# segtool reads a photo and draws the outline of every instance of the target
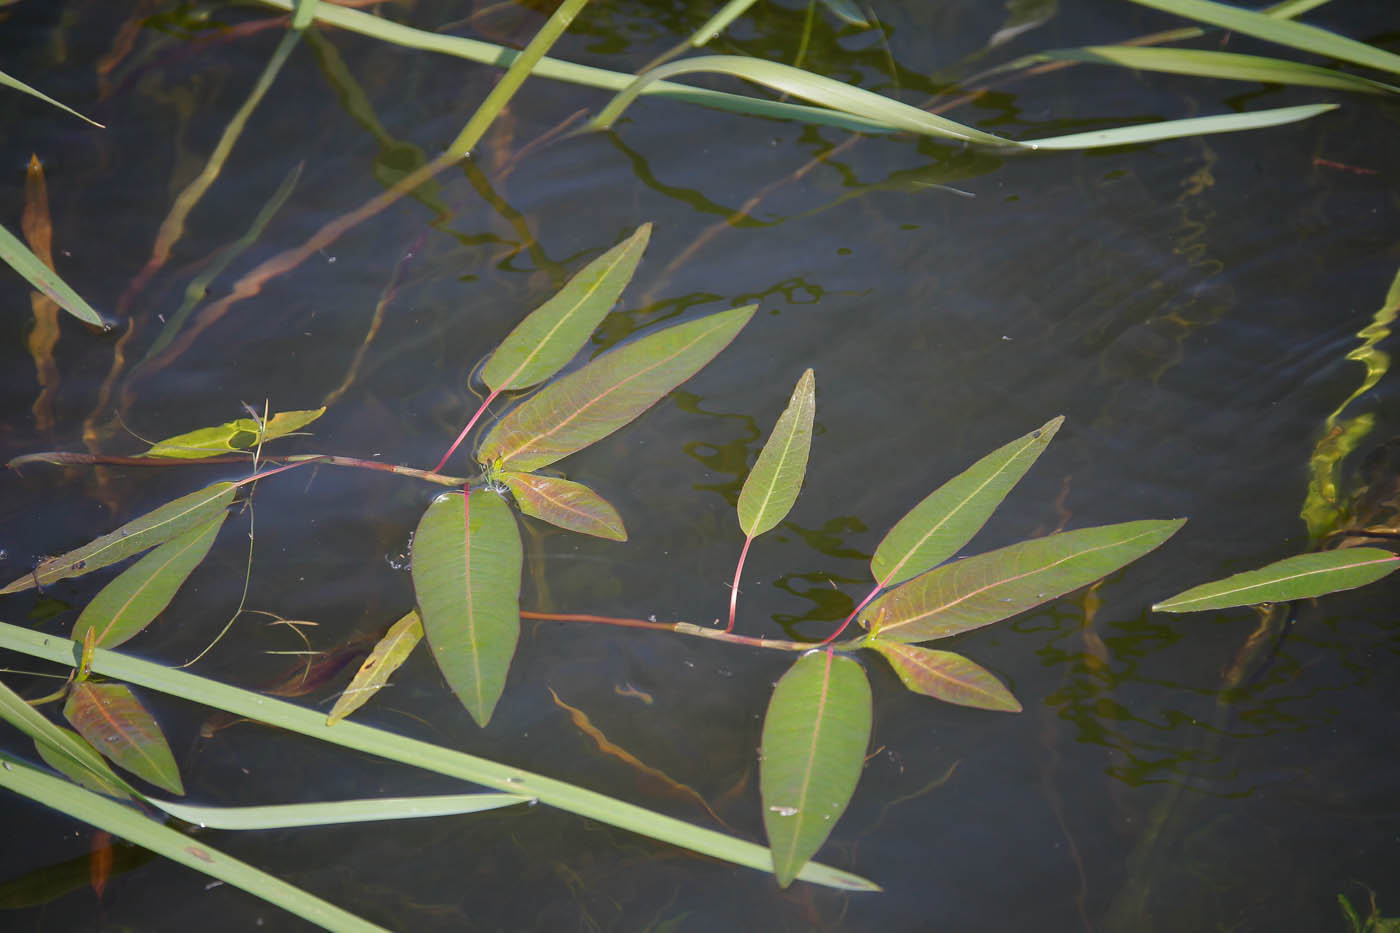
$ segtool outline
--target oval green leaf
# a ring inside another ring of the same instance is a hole
[[[880,596],[862,611],[862,620],[880,638],[910,644],[945,637],[997,622],[1082,587],[1126,565],[1160,545],[1184,524],[1185,519],[1137,521],[1065,532],[1023,542],[938,567]]]
[[[757,306],[751,305],[670,327],[603,354],[588,365],[552,383],[511,410],[486,434],[476,460],[503,470],[527,472],[543,467],[599,440],[628,423],[690,377],[718,354],[751,318]]]
[[[521,321],[490,356],[482,370],[483,381],[494,391],[529,388],[553,376],[581,350],[591,335],[614,305],[633,276],[648,242],[652,226],[649,222],[638,228],[628,239],[610,249],[582,269],[555,295]]]
[[[126,685],[115,683],[96,684],[85,680],[72,686],[63,714],[82,737],[114,763],[136,775],[174,794],[183,795],[184,791],[176,763],[160,728]]]
[[[82,643],[88,630],[94,631],[94,644],[109,648],[117,646],[141,631],[167,607],[177,590],[207,555],[228,514],[223,512],[179,536],[155,548],[101,589],[85,607],[76,622],[70,637]]]
[[[872,724],[871,692],[862,667],[850,658],[834,654],[831,650],[808,652],[778,681],[768,707],[762,733],[760,783],[765,825],[778,881],[785,888],[826,840],[851,799],[862,770]]]
[[[507,472],[498,477],[507,485],[523,513],[567,530],[617,541],[627,541],[627,534],[621,518],[614,507],[590,488],[582,484],[558,478],[532,474]]]
[[[78,576],[107,566],[174,538],[206,522],[227,508],[236,493],[235,483],[220,482],[172,501],[70,552],[42,561],[33,572],[15,580],[0,590],[0,594],[21,592],[37,585],[44,586],[59,580]]]
[[[1021,704],[996,676],[974,662],[960,654],[875,638],[865,644],[883,655],[908,689],[953,704],[995,711],[1021,712]]]
[[[333,725],[359,708],[384,686],[389,678],[409,656],[424,635],[420,615],[415,609],[396,621],[377,643],[352,680],[340,696],[327,717],[327,725]]]
[[[1208,610],[1317,597],[1362,586],[1380,579],[1400,568],[1400,556],[1379,548],[1358,547],[1297,555],[1259,568],[1195,587],[1154,605],[1154,611],[1181,612]]]
[[[496,495],[479,493],[469,498],[453,493],[437,498],[423,515],[413,539],[412,576],[423,628],[437,664],[449,685],[479,725],[487,725],[504,686],[519,634],[519,594],[523,551],[514,518],[507,504]],[[470,506],[469,526],[464,511]]]
[[[71,731],[52,722],[2,682],[0,682],[0,717],[32,738],[42,758],[57,770],[79,782],[115,796],[137,796],[136,791],[114,773],[99,753],[87,742]],[[91,783],[78,777],[79,773],[87,775]]]
[[[965,471],[934,491],[895,524],[878,546],[871,563],[872,574],[882,587],[888,587],[912,578],[944,562],[960,550],[976,533],[1038,458],[1063,423],[1063,416],[1058,416],[1039,428],[985,456]]]
[[[773,528],[787,515],[800,492],[808,462],[815,409],[815,383],[813,370],[808,368],[799,380],[771,435],[761,451],[753,468],[746,478],[738,498],[737,509],[741,528],[748,537],[752,538]]]
[[[312,410],[299,410],[276,413],[263,423],[251,418],[244,418],[174,436],[158,442],[140,456],[174,459],[200,459],[252,448],[260,442],[266,442],[286,436],[298,431],[324,414],[325,407]]]

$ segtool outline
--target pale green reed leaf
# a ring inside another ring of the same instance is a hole
[[[205,840],[198,840],[163,825],[131,807],[104,798],[64,780],[50,776],[6,756],[6,767],[0,768],[0,786],[141,846],[188,867],[247,891],[324,929],[349,933],[388,933],[380,928],[306,892],[212,848]]]
[[[265,443],[297,432],[323,415],[326,409],[322,407],[314,410],[297,410],[275,413],[262,424],[252,418],[240,418],[217,426],[198,429],[158,441],[140,456],[179,459],[200,459],[253,448],[261,441]]]
[[[737,18],[742,15],[754,4],[755,0],[730,0],[722,8],[696,30],[690,40],[690,44],[697,48],[707,43],[715,38]]]
[[[1144,555],[1176,533],[1185,519],[1137,521],[1065,532],[1023,542],[938,567],[883,594],[864,609],[860,617],[880,639],[909,643],[938,639],[988,625],[1044,603],[1091,583]]]
[[[965,471],[942,485],[900,519],[879,544],[871,561],[872,574],[881,587],[889,587],[918,575],[946,561],[967,544],[1038,458],[1063,423],[1063,416],[1058,416],[1039,428],[983,457]]]
[[[297,31],[301,31],[305,29],[313,22],[319,0],[296,0],[292,24],[292,28]]]
[[[651,811],[583,788],[462,752],[347,721],[328,726],[321,712],[98,647],[92,654],[91,672],[187,699],[325,742],[506,792],[537,798],[541,803],[721,860],[766,872],[773,870],[772,854],[765,847]],[[0,648],[76,667],[80,645],[0,621]],[[797,878],[845,891],[878,892],[879,886],[861,876],[809,861]]]
[[[422,516],[412,541],[412,576],[424,632],[436,661],[453,692],[482,727],[488,723],[503,690],[518,638],[522,548],[515,519],[506,503],[494,493],[480,491],[470,498],[470,525],[465,520],[463,494],[450,493],[436,499]]]
[[[204,828],[231,830],[277,829],[445,816],[478,812],[530,801],[531,797],[500,793],[480,793],[476,794],[368,799],[296,804],[234,807],[193,806],[147,797],[147,802],[182,821]]]
[[[508,472],[498,475],[514,496],[517,505],[524,514],[567,530],[615,541],[627,541],[627,535],[622,519],[614,507],[590,488],[577,482],[534,474]]]
[[[1135,3],[1210,24],[1294,49],[1394,73],[1400,73],[1400,56],[1320,28],[1298,23],[1279,15],[1269,15],[1210,0],[1131,0]]]
[[[869,27],[870,23],[853,0],[821,0],[822,4],[835,16],[848,24],[864,27]]]
[[[1314,104],[1271,109],[1246,113],[1229,114],[1173,120],[1022,141],[1031,148],[1047,150],[1070,150],[1104,148],[1116,146],[1142,144],[1186,137],[1267,128],[1305,120],[1337,108],[1336,104]]]
[[[55,725],[55,729],[67,736],[71,742],[86,746],[96,759],[97,767],[85,762],[80,764],[67,753],[43,741],[35,740],[36,751],[44,762],[73,781],[94,792],[119,798],[136,795],[136,791],[119,778],[106,762],[74,731]]]
[[[554,462],[607,436],[637,417],[713,359],[751,318],[757,306],[749,305],[664,329],[601,355],[587,365],[551,383],[509,411],[488,431],[476,456],[477,461],[498,470],[529,472]]]
[[[482,370],[482,378],[490,389],[497,391],[528,388],[553,376],[581,350],[631,280],[648,242],[652,226],[649,222],[638,228],[632,235],[588,264],[555,295],[521,321],[490,356]]]
[[[74,550],[40,562],[34,571],[13,581],[1,590],[0,594],[19,593],[36,585],[45,586],[59,580],[79,576],[112,564],[176,537],[218,515],[232,502],[237,489],[233,483],[219,482],[165,504]]]
[[[795,502],[805,477],[810,448],[815,407],[815,382],[813,370],[809,368],[801,376],[785,408],[744,483],[737,502],[740,527],[748,537],[754,537],[771,529],[784,519]]]
[[[388,678],[403,664],[424,635],[421,620],[417,610],[412,610],[394,623],[378,642],[330,711],[326,721],[328,725],[333,725],[362,706],[387,683]]]
[[[70,638],[82,644],[88,631],[93,630],[96,645],[115,647],[137,634],[166,609],[178,589],[207,555],[228,514],[222,512],[177,537],[158,546],[102,588],[84,608],[73,628]]]
[[[73,685],[64,707],[64,716],[81,736],[109,760],[136,775],[177,795],[184,795],[184,790],[178,768],[165,738],[156,721],[125,684],[82,681]]]
[[[77,117],[95,127],[105,129],[104,125],[89,118],[72,108],[52,98],[24,82],[0,70],[0,84],[22,92]]]
[[[52,269],[30,251],[26,245],[6,228],[0,225],[0,258],[29,281],[31,285],[83,322],[104,329],[108,326],[97,312]]]
[[[889,641],[876,637],[863,644],[877,651],[886,659],[908,689],[949,703],[994,711],[1021,712],[1022,705],[996,676],[971,660],[957,653],[926,648],[921,646]]]
[[[1194,587],[1153,605],[1154,611],[1181,612],[1208,610],[1317,597],[1362,586],[1380,579],[1400,568],[1400,556],[1380,548],[1358,547],[1302,554],[1278,561],[1260,568]]]
[[[871,691],[863,669],[856,661],[828,650],[808,652],[777,683],[765,716],[761,745],[760,785],[764,822],[779,886],[786,887],[827,839],[854,793],[863,765],[872,725]]]
[[[102,756],[89,744],[76,734],[52,722],[2,682],[0,682],[0,717],[32,738],[45,761],[65,774],[76,779],[78,774],[85,774],[104,792],[116,797],[137,796],[135,789],[115,774]],[[55,638],[55,643],[63,642]]]

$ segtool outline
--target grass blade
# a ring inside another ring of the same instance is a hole
[[[511,410],[486,434],[476,460],[500,470],[528,472],[541,468],[599,440],[628,423],[690,377],[718,354],[751,318],[757,305],[750,305],[667,328],[603,354],[583,368],[553,382]]]
[[[45,264],[5,227],[0,226],[0,258],[27,279],[31,285],[81,321],[105,330],[108,326],[97,312],[72,289],[56,272]]]
[[[1220,115],[1172,120],[1045,138],[1021,141],[1032,148],[1048,150],[1084,150],[1155,142],[1185,137],[1268,128],[1304,120],[1335,109],[1336,104],[1314,104],[1271,109],[1246,113]]]
[[[770,530],[785,518],[795,502],[804,480],[809,456],[815,408],[815,383],[813,370],[809,368],[801,376],[786,407],[745,480],[738,499],[737,508],[741,529],[751,538]]]
[[[908,689],[953,704],[995,711],[1022,712],[1022,705],[995,675],[960,654],[874,638],[864,645],[877,651],[887,660]]]
[[[118,798],[135,797],[138,793],[118,777],[105,760],[74,731],[55,725],[55,729],[67,736],[70,742],[87,747],[99,764],[96,768],[88,763],[79,764],[67,753],[44,741],[35,740],[36,750],[43,761],[55,770],[82,786],[97,793]]]
[[[233,807],[195,806],[148,798],[147,802],[182,821],[202,827],[229,830],[277,829],[444,816],[479,812],[529,801],[533,798],[512,794],[491,793],[400,798],[386,798],[280,805]]]
[[[647,245],[652,227],[645,223],[627,239],[588,264],[555,295],[521,321],[490,356],[482,370],[482,379],[495,392],[527,388],[552,377],[581,350],[604,317],[612,308],[631,279]]]
[[[503,473],[499,478],[510,490],[523,513],[567,530],[615,541],[627,541],[627,534],[620,515],[612,505],[587,486],[559,478],[521,473]]]
[[[1194,587],[1152,606],[1154,611],[1179,612],[1208,610],[1317,597],[1362,586],[1380,579],[1400,568],[1400,556],[1380,548],[1358,547],[1296,555],[1260,568]]]
[[[44,760],[60,771],[76,779],[78,774],[86,774],[107,793],[117,797],[138,795],[134,788],[114,773],[106,761],[94,748],[75,733],[52,722],[36,710],[4,683],[0,681],[0,717],[32,738]]]
[[[690,45],[697,48],[707,43],[715,38],[736,19],[743,14],[754,4],[755,0],[730,0],[709,19],[699,27],[690,39]]]
[[[830,12],[847,24],[868,28],[870,24],[864,15],[852,0],[820,0]]]
[[[933,492],[896,523],[880,543],[871,561],[871,572],[882,587],[888,587],[916,576],[946,561],[967,544],[1043,452],[1064,421],[1061,415],[1041,427],[985,456],[968,469]]]
[[[327,725],[333,725],[362,706],[387,683],[388,678],[402,665],[423,637],[421,618],[414,609],[394,623],[374,647],[333,707],[326,720]]]
[[[89,118],[72,108],[52,98],[20,80],[0,70],[0,84],[25,93],[68,113],[86,122],[95,127],[105,129],[104,125]]]
[[[852,659],[827,650],[806,653],[777,683],[765,716],[761,748],[760,786],[766,829],[779,886],[786,887],[826,840],[851,799],[862,770],[872,724],[871,692],[862,667]]]
[[[118,683],[95,684],[88,680],[73,685],[63,713],[79,734],[111,761],[142,778],[175,794],[184,795],[184,790],[175,761],[163,734],[152,716],[140,703],[126,685]]]

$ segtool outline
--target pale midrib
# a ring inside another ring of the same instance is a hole
[[[773,473],[774,481],[769,484],[756,511],[754,525],[761,525],[764,514],[778,491],[778,481],[797,445],[797,430],[795,425],[805,417],[808,407],[804,398],[790,423],[792,427],[784,441],[781,452],[777,456]]]
[[[800,793],[796,808],[797,823],[788,843],[785,861],[791,858],[796,846],[800,832],[800,822],[807,816],[805,806],[811,784],[811,779],[817,754],[817,746],[820,739],[829,689],[830,678],[833,655],[829,649],[825,654],[825,663],[815,719],[815,725],[809,745]]]
[[[189,532],[200,531],[198,535],[192,535],[190,540],[186,542],[184,546],[170,554],[167,560],[158,567],[119,605],[101,634],[96,640],[99,644],[103,640],[136,600],[158,581],[161,575],[173,564],[178,561],[193,548],[201,544],[205,533],[200,525]],[[178,537],[167,543],[179,541]]]

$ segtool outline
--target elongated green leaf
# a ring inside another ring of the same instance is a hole
[[[851,0],[821,0],[824,6],[840,19],[849,24],[864,27],[869,27],[869,22],[856,4]]]
[[[863,669],[856,661],[827,650],[805,653],[777,683],[765,716],[761,746],[760,787],[766,831],[779,884],[785,888],[828,837],[852,797],[861,772],[872,725],[871,691]]]
[[[1063,422],[1061,415],[1041,427],[985,456],[968,469],[933,492],[896,523],[877,547],[871,563],[872,573],[881,586],[888,587],[923,573],[953,556],[973,537],[1045,449]]]
[[[76,780],[79,773],[88,775],[95,787],[103,787],[102,792],[118,796],[137,796],[137,792],[114,773],[99,753],[78,735],[52,722],[26,702],[5,684],[0,681],[0,717],[22,731],[33,739],[43,759],[58,770]]]
[[[874,638],[865,644],[883,655],[909,690],[954,704],[995,711],[1020,712],[1022,705],[995,675],[960,654]]]
[[[178,795],[183,795],[184,791],[177,766],[159,726],[126,685],[117,683],[98,684],[83,680],[73,686],[64,708],[65,716],[78,733],[114,763],[152,783]]]
[[[480,493],[470,498],[470,525],[465,520],[466,497],[451,493],[436,499],[422,516],[413,540],[412,573],[423,629],[440,670],[454,692],[479,725],[486,726],[502,692],[519,634],[518,605],[523,551],[514,518],[507,504],[495,494]]]
[[[815,409],[815,383],[813,370],[808,368],[799,380],[786,407],[743,485],[738,499],[737,508],[741,528],[747,536],[754,537],[773,528],[788,514],[800,491],[808,462]]]
[[[1084,150],[1127,145],[1136,145],[1187,137],[1267,128],[1305,120],[1336,109],[1336,104],[1314,104],[1279,108],[1243,113],[1235,113],[1173,120],[1021,141],[1032,148],[1046,150]]]
[[[140,632],[166,608],[177,590],[207,555],[228,513],[223,512],[179,536],[158,546],[101,589],[86,606],[75,624],[70,637],[81,643],[89,629],[94,632],[96,645],[115,647]]]
[[[667,328],[603,354],[588,365],[552,383],[506,413],[484,438],[476,460],[502,470],[528,472],[541,468],[599,440],[628,423],[698,371],[725,347],[751,318],[757,305],[750,305]]]
[[[289,828],[443,816],[478,812],[530,801],[531,797],[502,793],[481,793],[477,794],[398,798],[384,798],[315,803],[237,807],[194,806],[147,798],[148,802],[180,820],[202,827],[231,830],[249,830]]]
[[[632,278],[648,242],[652,226],[648,223],[641,226],[627,239],[588,264],[557,293],[518,324],[488,359],[482,371],[482,378],[492,390],[524,389],[552,377],[581,350]]]
[[[253,448],[261,441],[266,442],[283,437],[298,431],[324,414],[325,407],[312,410],[299,410],[276,413],[260,428],[258,421],[251,418],[242,418],[216,426],[204,428],[174,436],[158,442],[140,456],[176,459],[198,459]]]
[[[1137,521],[1065,532],[1027,541],[941,566],[909,581],[875,599],[860,616],[879,638],[910,644],[945,637],[997,622],[1084,586],[1116,570],[1154,549],[1178,530],[1185,519]]]
[[[90,307],[58,274],[30,251],[27,246],[4,227],[0,225],[0,258],[27,279],[33,287],[50,298],[67,311],[84,322],[104,329],[108,326],[97,312]]]
[[[0,85],[7,86],[25,93],[66,112],[96,127],[105,129],[104,125],[89,118],[79,112],[39,91],[26,83],[0,70]]]
[[[498,477],[507,485],[523,513],[567,530],[617,541],[627,541],[627,534],[621,518],[614,507],[590,488],[582,484],[558,478],[525,473],[506,472]]]
[[[304,891],[233,858],[210,846],[152,820],[134,808],[107,799],[6,757],[5,767],[0,768],[0,786],[104,830],[195,870],[245,890],[322,928],[349,933],[386,933],[382,929]]]
[[[1138,4],[1214,25],[1299,50],[1395,73],[1400,73],[1400,56],[1323,29],[1209,0],[1131,0]]]
[[[72,551],[40,562],[34,571],[13,581],[1,590],[0,594],[19,593],[37,585],[46,586],[58,580],[79,576],[107,566],[174,538],[206,522],[227,508],[236,493],[236,485],[226,482],[220,482],[167,503]]]
[[[754,4],[755,0],[729,0],[713,16],[699,27],[691,37],[690,43],[693,47],[698,48],[714,39],[737,18],[742,15]]]
[[[1194,587],[1154,605],[1154,611],[1181,612],[1208,610],[1317,597],[1362,586],[1380,579],[1400,568],[1400,556],[1379,548],[1357,547],[1298,555],[1272,563],[1260,568]]]
[[[416,609],[400,618],[377,643],[350,683],[338,699],[327,718],[327,725],[333,725],[359,708],[384,686],[389,678],[404,662],[423,637],[422,621]]]
[[[238,716],[251,718],[322,741],[507,792],[535,797],[542,803],[721,860],[767,872],[772,870],[772,858],[768,848],[667,816],[570,784],[497,762],[348,721],[327,726],[324,713],[99,647],[92,655],[92,672],[199,702]],[[73,642],[0,621],[0,647],[73,667],[77,660]],[[803,868],[797,879],[849,891],[879,891],[878,885],[859,876],[813,862]]]

